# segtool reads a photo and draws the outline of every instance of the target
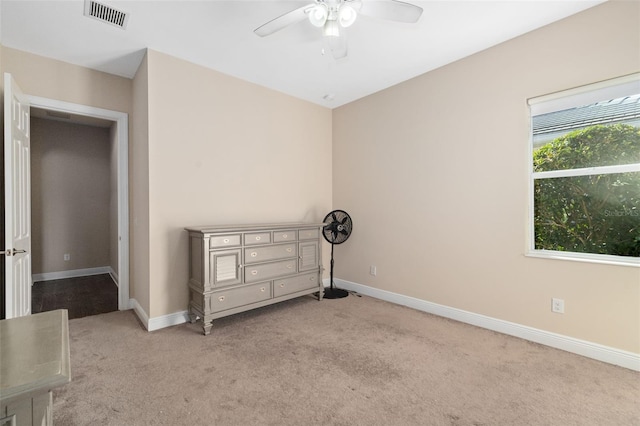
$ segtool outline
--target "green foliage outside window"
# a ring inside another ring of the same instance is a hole
[[[550,250],[640,257],[640,172],[602,174],[568,177],[540,178],[534,180],[534,218],[535,248]],[[640,129],[629,125],[617,124],[613,125],[597,125],[574,131],[560,137],[533,151],[534,172],[550,171],[640,163]]]

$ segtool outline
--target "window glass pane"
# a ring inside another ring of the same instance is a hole
[[[536,249],[617,255],[640,257],[640,172],[539,179],[534,180],[534,229]]]
[[[570,109],[532,117],[534,156],[533,160],[535,172],[640,163],[640,94]]]

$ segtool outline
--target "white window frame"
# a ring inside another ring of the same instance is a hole
[[[552,178],[632,172],[640,172],[640,163],[623,165],[593,167],[577,169],[537,172],[533,170],[533,117],[542,114],[554,112],[607,100],[640,93],[640,72],[626,76],[575,88],[534,98],[528,99],[529,111],[529,145],[527,163],[529,177],[528,214],[528,233],[526,255],[532,257],[618,265],[640,267],[640,258],[621,256],[535,249],[534,202],[534,181],[539,178]]]

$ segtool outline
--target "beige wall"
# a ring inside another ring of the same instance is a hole
[[[130,113],[130,294],[151,318],[185,310],[187,305],[187,252],[185,226],[207,224],[321,220],[331,207],[331,111],[327,109],[152,51],[148,53],[132,81],[4,47],[2,51],[4,68],[13,74],[25,93],[65,101]],[[328,258],[328,246],[324,245],[324,257]]]
[[[110,253],[110,217],[111,169],[109,129],[62,122],[31,117],[31,182],[32,242],[32,272],[36,274],[111,266]],[[70,254],[70,261],[64,261],[63,254]]]
[[[305,221],[321,220],[331,207],[331,111],[326,109],[151,50],[147,52],[148,70],[149,215],[150,255],[150,316],[155,317],[184,310],[188,303],[187,235],[184,226],[215,224]]]
[[[336,250],[338,278],[412,297],[640,354],[640,268],[532,258],[525,256],[528,207],[528,98],[640,71],[640,2],[609,2],[338,109],[333,113],[333,205],[351,212],[355,224],[352,238]],[[562,315],[551,312],[551,297],[564,298],[566,313]],[[377,277],[369,276],[369,265],[377,265]]]
[[[2,49],[2,63],[5,72],[11,73],[24,93],[31,95],[122,112],[131,113],[131,80],[121,77],[97,71],[6,47]]]
[[[130,210],[130,296],[135,299],[148,316],[150,309],[149,216],[149,113],[148,63],[146,54],[133,80],[132,89],[133,111],[131,122],[133,141],[130,145],[129,178]]]

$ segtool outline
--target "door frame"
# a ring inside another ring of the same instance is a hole
[[[103,119],[114,122],[116,126],[117,150],[117,177],[118,223],[118,310],[127,310],[131,308],[129,289],[129,220],[128,169],[128,114],[121,112],[83,105],[25,94],[31,107]]]

